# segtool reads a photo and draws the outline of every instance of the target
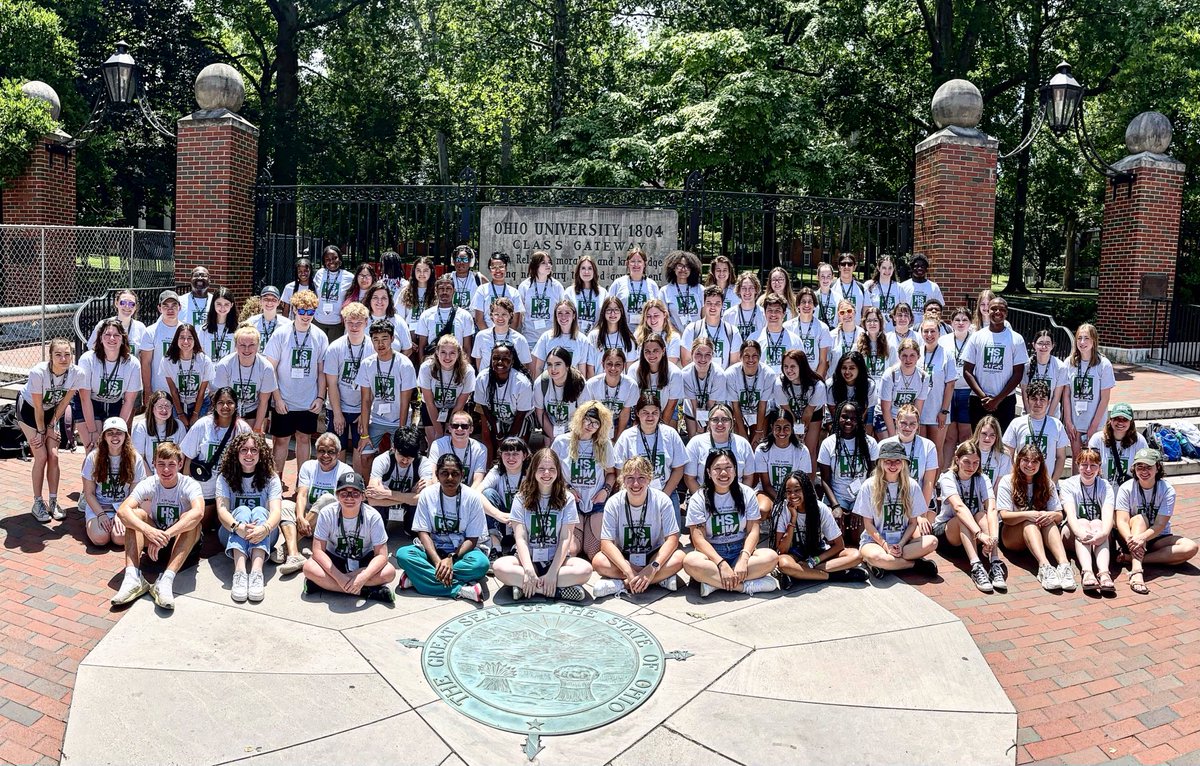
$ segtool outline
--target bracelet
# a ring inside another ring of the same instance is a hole
[[[743,555],[749,557],[751,554],[750,555],[747,551],[743,550],[739,555],[739,557]]]

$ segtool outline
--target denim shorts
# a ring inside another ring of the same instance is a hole
[[[369,447],[363,449],[364,453],[369,453],[374,454],[379,452],[384,438],[392,435],[398,427],[397,425],[376,424],[375,422],[371,422],[368,427]]]
[[[359,423],[360,413],[343,411],[345,425],[342,432],[337,432],[334,428],[333,413],[332,409],[326,409],[325,416],[326,432],[332,433],[338,437],[345,452],[352,454],[360,442]]]
[[[736,565],[738,560],[744,549],[744,540],[734,541],[736,542],[724,543],[712,543],[713,547],[720,557],[732,566]]]
[[[867,412],[867,417],[865,421],[871,423],[873,429],[877,432],[887,432],[886,422],[882,414],[882,408],[878,405],[872,405]]]
[[[218,536],[224,546],[226,555],[232,559],[234,550],[240,551],[248,557],[254,549],[260,549],[268,553],[273,547],[279,533],[278,527],[272,531],[268,536],[258,543],[252,544],[240,536],[232,533],[222,525],[218,530]],[[233,518],[239,523],[261,524],[267,520],[269,513],[266,509],[260,506],[251,509],[245,506],[240,506],[232,511]]]
[[[951,405],[951,422],[956,423],[967,424],[971,423],[969,407],[970,392],[970,388],[954,389]]]

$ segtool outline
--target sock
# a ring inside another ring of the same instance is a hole
[[[175,577],[175,573],[169,570],[165,570],[160,576],[157,581],[157,584],[159,592],[164,592],[173,594],[172,588]]]
[[[139,580],[141,579],[141,575],[140,571],[137,567],[129,566],[125,568],[124,582],[126,583]]]
[[[51,503],[55,503],[57,500],[57,495],[56,493],[54,494],[49,494],[48,498]]]

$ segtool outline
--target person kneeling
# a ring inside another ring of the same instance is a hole
[[[476,548],[478,540],[487,534],[482,495],[462,483],[464,468],[462,461],[453,453],[444,453],[437,458],[434,475],[438,483],[421,491],[417,500],[413,528],[418,541],[396,551],[396,563],[402,571],[399,589],[414,587],[420,594],[461,598],[477,602],[482,601],[482,588],[478,581],[486,575],[489,563],[487,557]]]
[[[173,583],[176,575],[187,565],[198,562],[198,544],[201,539],[200,525],[204,514],[203,490],[197,481],[180,473],[185,458],[177,445],[166,442],[159,445],[155,454],[155,474],[138,483],[131,494],[119,506],[116,515],[125,528],[125,574],[121,587],[111,600],[114,605],[128,604],[148,591],[159,608],[174,610]],[[145,582],[140,567],[143,548],[152,561],[159,561],[161,556],[167,560],[166,569],[151,586]]]
[[[650,487],[653,477],[653,469],[646,457],[636,456],[625,461],[620,472],[623,489],[606,501],[601,522],[600,550],[592,559],[593,568],[603,578],[592,589],[595,598],[627,592],[634,594],[644,593],[652,584],[658,584],[670,592],[678,588],[677,573],[682,569],[685,557],[679,546],[680,530],[678,516],[670,498],[660,491]]]
[[[365,491],[362,477],[353,473],[345,473],[338,478],[335,493],[337,502],[324,505],[318,512],[313,538],[312,555],[303,565],[305,580],[304,595],[311,595],[325,591],[355,595],[388,603],[394,603],[394,596],[388,584],[396,577],[396,569],[388,562],[387,535],[383,519],[377,511],[363,502]]]
[[[937,540],[933,535],[918,534],[918,519],[927,509],[921,485],[911,479],[908,464],[909,457],[903,446],[897,442],[881,444],[874,474],[862,487],[855,500],[854,513],[863,518],[864,528],[860,542],[860,551],[873,576],[880,579],[889,571],[912,569],[922,575],[931,577],[937,575],[937,564],[924,557],[936,550]]]
[[[769,574],[775,569],[778,557],[775,551],[767,548],[757,549],[760,532],[760,512],[755,491],[737,480],[736,456],[731,449],[719,448],[709,453],[703,470],[707,479],[703,490],[695,493],[688,499],[686,519],[694,550],[685,556],[684,568],[692,580],[700,582],[700,596],[705,597],[719,589],[750,594],[777,590],[780,584]]]
[[[794,471],[784,479],[775,527],[779,569],[783,588],[789,588],[794,580],[830,580],[860,582],[867,581],[867,571],[860,566],[862,559],[859,550],[845,546],[842,533],[829,508],[818,501],[815,490],[807,473],[803,471]]]
[[[567,555],[579,519],[577,505],[573,495],[569,492],[558,455],[546,446],[534,454],[527,472],[512,502],[511,523],[516,543],[516,554],[500,558],[493,564],[493,573],[502,584],[513,587],[513,599],[538,595],[572,601],[581,601],[587,596],[582,585],[588,581],[592,572],[590,564],[582,559]]]

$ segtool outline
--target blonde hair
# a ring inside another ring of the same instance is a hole
[[[898,408],[895,414],[895,419],[898,421],[900,417],[910,415],[919,421],[920,414],[919,411],[915,405],[911,403],[907,403]]]
[[[258,330],[250,324],[243,324],[234,332],[233,337],[235,342],[240,339],[250,337],[258,344],[261,340],[261,336]]]
[[[592,408],[597,409],[600,422],[600,427],[592,437],[593,447],[593,456],[599,466],[608,466],[611,461],[612,446],[609,435],[613,424],[613,417],[611,412],[602,402],[595,400],[588,400],[579,403],[569,425],[568,460],[573,464],[578,458],[580,453],[578,449],[580,440],[579,434],[582,430],[584,420]]]
[[[1092,342],[1091,358],[1090,364],[1094,365],[1099,363],[1102,357],[1100,353],[1098,332],[1095,326],[1089,323],[1083,323],[1078,328],[1072,338],[1072,351],[1068,359],[1068,364],[1073,367],[1078,367],[1082,361],[1078,345],[1078,337],[1080,333],[1086,334]]]
[[[871,499],[873,507],[882,511],[887,483],[884,465],[884,460],[880,459],[875,464]],[[903,510],[906,519],[912,516],[911,489],[912,481],[909,470],[906,466],[898,472],[897,480],[899,497]]]
[[[319,301],[317,295],[310,291],[304,291],[293,294],[290,301],[293,308],[314,309],[318,306]]]
[[[654,472],[649,460],[645,456],[637,455],[624,461],[620,469],[619,476],[622,481],[628,476],[634,473],[640,473],[649,478],[653,478]]]
[[[635,341],[638,346],[642,346],[650,335],[655,334],[662,336],[664,343],[664,348],[668,347],[670,341],[676,334],[670,320],[670,313],[665,302],[657,298],[653,298],[644,302],[642,310],[643,319],[635,333]],[[659,310],[664,314],[663,330],[652,330],[645,318],[645,313],[651,309]]]
[[[369,315],[367,307],[363,304],[357,301],[353,301],[342,307],[340,314],[343,320],[352,319],[367,319]]]

